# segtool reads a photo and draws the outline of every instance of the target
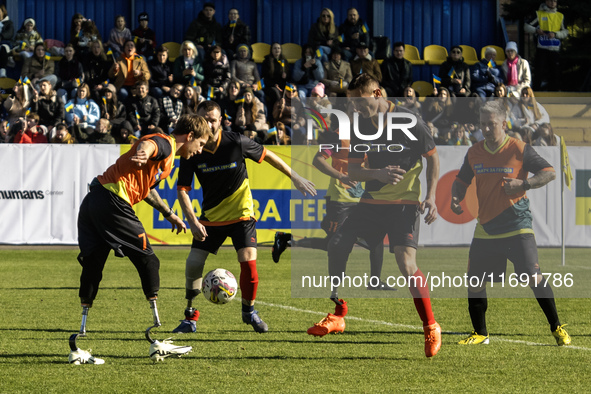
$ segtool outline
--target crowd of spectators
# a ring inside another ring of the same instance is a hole
[[[105,43],[93,21],[78,13],[71,20],[70,41],[62,48],[49,46],[37,31],[35,19],[27,18],[17,32],[8,17],[5,6],[0,5],[0,77],[5,76],[4,67],[14,66],[14,58],[22,60],[21,77],[3,104],[2,142],[111,143],[127,143],[146,134],[157,132],[171,133],[180,115],[195,113],[198,104],[204,100],[216,100],[224,110],[222,125],[227,129],[244,134],[262,143],[280,144],[305,142],[303,107],[319,110],[331,108],[331,97],[346,97],[347,87],[355,74],[367,73],[380,82],[385,95],[397,104],[420,116],[428,124],[438,144],[468,145],[483,138],[478,129],[478,107],[490,97],[505,97],[511,134],[528,142],[552,145],[555,141],[546,110],[534,100],[529,63],[518,54],[517,45],[511,41],[505,46],[506,61],[496,65],[496,49],[487,48],[481,61],[471,66],[465,63],[461,46],[450,47],[449,56],[439,69],[439,82],[428,100],[420,102],[414,89],[412,64],[405,58],[405,43],[396,41],[392,46],[392,56],[379,62],[372,53],[369,27],[354,8],[348,9],[346,21],[337,26],[332,10],[325,8],[310,29],[307,42],[302,45],[301,58],[289,65],[279,42],[273,43],[260,66],[252,60],[250,27],[242,21],[236,8],[229,9],[227,21],[222,25],[216,20],[214,3],[205,3],[197,18],[189,26],[174,62],[169,62],[169,48],[157,44],[155,32],[149,28],[149,15],[143,12],[138,15],[138,27],[131,32],[123,15],[117,16]],[[60,62],[53,62],[50,55],[62,55]]]

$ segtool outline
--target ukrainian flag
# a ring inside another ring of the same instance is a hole
[[[24,41],[22,41],[21,44],[21,52],[23,49],[24,51],[27,46],[27,43]]]
[[[30,108],[27,108],[26,113],[25,111],[25,116],[28,116],[29,115],[31,111],[30,112]]]
[[[434,74],[433,75],[433,84],[441,84],[441,79],[437,76]]]
[[[30,84],[31,82],[29,78],[25,76],[24,81],[23,79],[23,84],[26,85],[26,84]]]
[[[140,120],[140,116],[138,112],[137,111],[136,109],[135,113],[136,119],[139,120]]]
[[[112,49],[110,48],[109,48],[106,54],[109,55],[113,56],[111,55],[113,55]]]
[[[102,100],[105,106],[107,105],[107,101],[105,96],[102,96]]]
[[[295,86],[290,83],[287,83],[285,87],[285,90],[291,92],[295,90]]]
[[[456,78],[457,76],[456,71],[455,73],[455,69],[453,66],[448,73],[448,76],[452,78]]]
[[[227,114],[226,110],[224,110],[224,116],[226,120],[230,120],[233,118]]]
[[[488,64],[487,64],[489,68],[494,68],[496,67],[496,63],[491,59],[492,60],[489,60]]]
[[[240,97],[242,98],[237,98],[235,101],[236,104],[240,104],[245,102],[245,101],[244,97]]]
[[[340,34],[342,35],[338,36],[338,41],[342,43],[343,41],[344,43],[344,38],[345,38],[344,34]]]
[[[237,21],[235,20],[231,21],[230,22],[229,27],[231,28],[235,28]]]
[[[102,85],[105,85],[105,88],[110,82],[110,80],[108,79],[102,83],[104,84]]]
[[[258,90],[262,90],[265,86],[264,82],[264,78],[262,78],[257,82],[257,86]]]
[[[208,97],[213,99],[215,95],[215,92],[213,87],[209,87],[208,92]]]
[[[74,108],[74,104],[72,102],[68,102],[65,107],[65,109],[68,113],[70,111]]]
[[[369,30],[367,23],[364,23],[362,27],[361,26],[361,31],[365,34],[366,34],[370,31]]]
[[[322,48],[319,47],[316,51],[316,56],[319,58],[321,58],[323,54],[323,52]]]
[[[138,36],[133,36],[133,40],[136,45],[139,38]]]
[[[190,83],[192,87],[196,87],[197,85],[197,83],[194,76],[192,76],[190,80]]]
[[[76,78],[76,80],[75,80],[78,85],[79,86],[80,86],[82,82],[80,78]]]
[[[50,60],[51,56],[52,55],[48,52],[45,52],[45,56],[44,56],[46,60]]]

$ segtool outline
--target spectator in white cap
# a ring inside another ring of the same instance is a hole
[[[508,96],[520,97],[523,87],[531,87],[531,73],[528,61],[519,56],[517,45],[513,40],[507,43],[505,50],[506,59],[502,66],[505,77],[508,94]]]
[[[13,46],[13,54],[19,54],[23,57],[27,58],[32,56],[34,50],[35,44],[39,42],[44,42],[40,34],[37,30],[35,20],[32,18],[27,18],[23,23],[21,27],[17,32],[14,39]]]

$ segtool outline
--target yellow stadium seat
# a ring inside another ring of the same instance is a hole
[[[281,45],[282,47],[282,53],[288,61],[290,63],[294,63],[299,59],[301,58],[302,47],[300,45],[293,43],[286,43]]]
[[[407,44],[405,44],[405,51],[404,58],[409,61],[414,65],[424,65],[425,61],[420,58],[420,54],[417,47]]]
[[[0,78],[0,89],[1,91],[0,96],[4,99],[6,99],[9,95],[10,94],[6,91],[11,89],[16,85],[17,81],[11,78]]]
[[[168,53],[169,61],[174,62],[177,57],[180,56],[180,52],[181,44],[174,42],[167,42],[162,44],[162,46],[167,48],[168,49]]]
[[[447,49],[445,47],[437,45],[429,45],[424,48],[424,55],[423,57],[426,63],[430,65],[441,65],[447,59],[448,55]]]
[[[495,63],[499,65],[503,63],[504,62],[506,58],[505,54],[504,49],[498,46],[494,45],[486,45],[488,46],[484,46],[481,50],[481,58],[484,58],[485,51],[487,47],[489,47],[494,48],[497,52]]]
[[[465,45],[460,45],[463,51],[462,55],[464,59],[464,62],[471,66],[479,62],[475,48]]]
[[[270,44],[259,42],[252,44],[252,60],[256,63],[262,63],[264,59],[265,56],[269,54],[270,50]]]
[[[411,86],[417,93],[421,98],[423,98],[433,93],[433,86],[431,83],[424,81],[415,81]]]

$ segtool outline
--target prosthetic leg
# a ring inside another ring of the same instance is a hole
[[[69,339],[69,344],[71,351],[69,355],[69,363],[74,365],[87,364],[95,364],[97,365],[105,363],[103,359],[97,358],[91,355],[91,349],[87,350],[81,350],[77,345],[75,340],[79,337],[86,337],[86,325],[88,313],[90,306],[89,304],[82,304],[82,321],[79,333],[72,334]]]
[[[163,361],[165,357],[174,356],[179,357],[192,351],[192,346],[178,346],[172,345],[173,339],[169,338],[160,342],[151,338],[150,331],[154,328],[160,327],[161,325],[157,307],[156,298],[152,298],[147,301],[149,301],[153,316],[153,325],[147,328],[145,332],[145,337],[150,343],[149,356],[154,362]]]

